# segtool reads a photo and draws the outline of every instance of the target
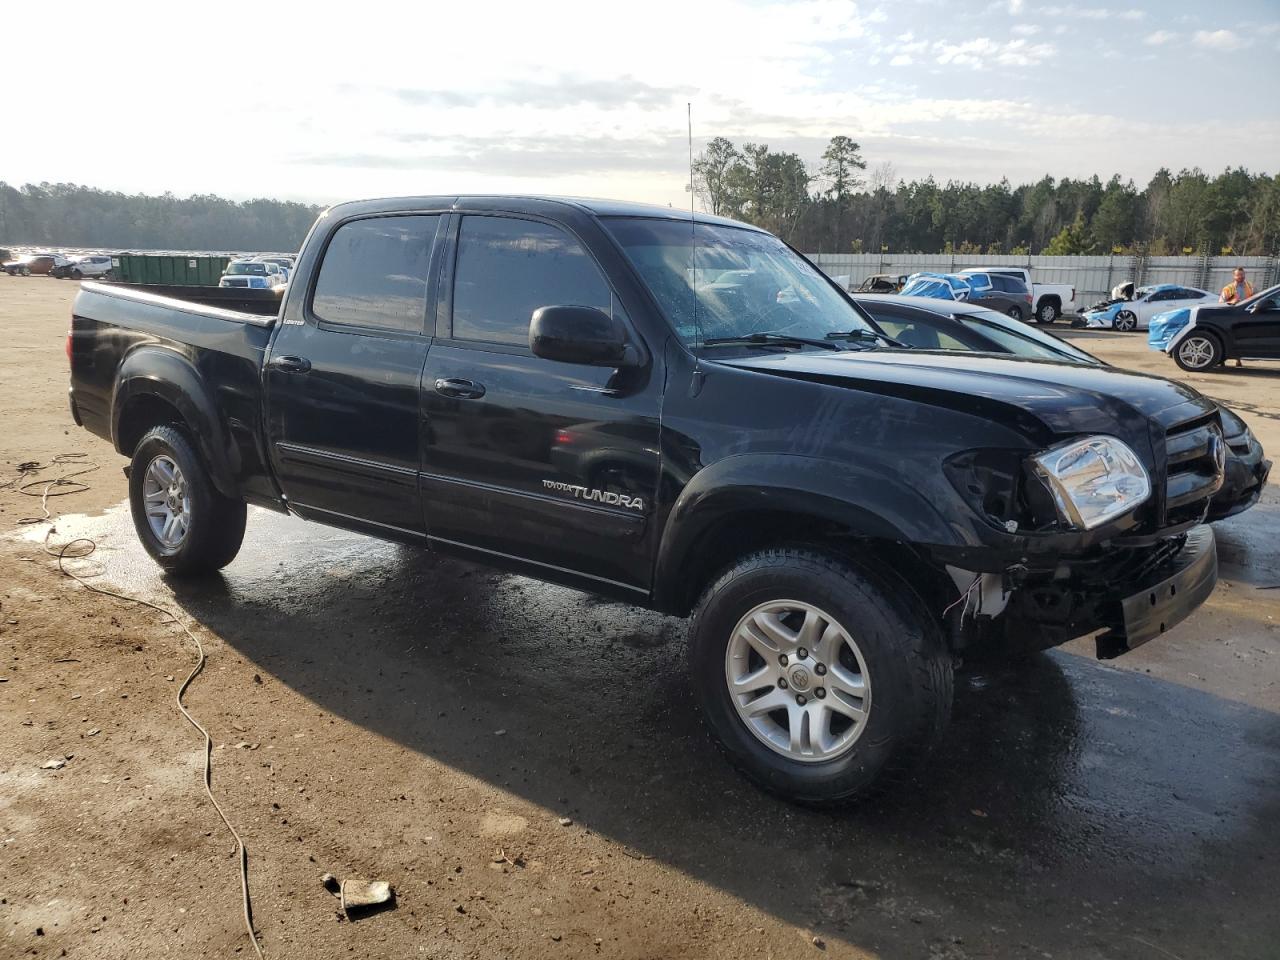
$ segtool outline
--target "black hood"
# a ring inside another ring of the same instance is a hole
[[[729,359],[722,362],[764,373],[831,384],[878,394],[901,397],[955,410],[990,416],[999,407],[1035,418],[1054,434],[1115,433],[1119,421],[1136,428],[1136,417],[1167,425],[1215,410],[1217,405],[1191,388],[1159,377],[1082,364],[957,352],[869,350],[840,352],[792,351]]]

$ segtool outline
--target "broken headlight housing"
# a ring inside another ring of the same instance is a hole
[[[1151,493],[1151,483],[1148,473],[1132,449],[1116,437],[1096,435],[1076,439],[1054,446],[1031,458],[1032,470],[1046,485],[1064,522],[1074,529],[1094,529],[1132,510],[1148,499]]]

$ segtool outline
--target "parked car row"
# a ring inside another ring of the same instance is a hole
[[[1034,283],[1028,268],[995,266],[966,268],[956,273],[920,272],[908,275],[881,273],[867,277],[856,287],[855,293],[892,294],[903,292],[908,285],[913,285],[910,295],[931,297],[956,302],[986,301],[984,305],[1022,321],[1034,320],[1041,324],[1052,324],[1074,303],[1076,292],[1074,286],[1067,284]]]
[[[1020,321],[1025,321],[1032,315],[1033,295],[1019,278],[975,272],[956,274],[919,273],[912,276],[901,290],[901,295],[950,301],[974,303],[1001,313]]]

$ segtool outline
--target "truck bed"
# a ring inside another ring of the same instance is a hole
[[[126,293],[135,292],[258,316],[273,317],[278,315],[283,298],[283,288],[273,290],[165,284],[138,284],[101,281],[98,285]]]
[[[277,502],[280,496],[269,474],[260,439],[263,435],[262,364],[277,317],[208,305],[207,300],[234,301],[208,295],[213,288],[180,287],[182,298],[165,296],[138,285],[84,282],[73,306],[69,348],[72,371],[72,415],[90,431],[111,441],[121,453],[131,450],[137,438],[131,435],[130,412],[141,409],[128,401],[131,395],[147,394],[142,403],[168,402],[188,423],[199,424],[196,440],[213,461],[230,465],[228,474],[215,478],[225,495],[237,495],[254,502]],[[182,385],[169,395],[154,395],[152,382],[160,372],[168,382]]]

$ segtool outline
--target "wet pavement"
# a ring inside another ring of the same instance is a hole
[[[1225,696],[1058,650],[1003,669],[965,668],[958,677],[953,726],[931,768],[905,790],[841,813],[813,813],[760,794],[724,764],[700,721],[685,674],[684,623],[528,580],[254,509],[243,552],[220,578],[167,585],[139,547],[124,507],[99,518],[62,518],[57,539],[93,535],[103,549],[87,566],[106,571],[103,581],[150,598],[175,594],[184,609],[254,664],[334,716],[551,810],[568,811],[579,824],[787,921],[887,957],[919,956],[923,929],[935,933],[932,957],[1278,957],[1280,947],[1280,698]],[[1182,657],[1225,641],[1214,633],[1233,616],[1263,621],[1262,590],[1276,583],[1277,510],[1267,503],[1218,529],[1226,583],[1197,617],[1130,657]],[[1243,669],[1280,676],[1280,659],[1261,649]]]

